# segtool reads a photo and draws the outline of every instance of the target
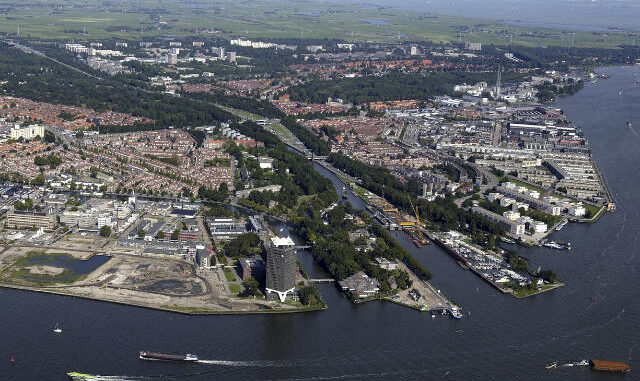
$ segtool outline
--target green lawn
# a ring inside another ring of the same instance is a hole
[[[526,288],[514,291],[514,296],[517,298],[523,298],[534,295],[553,290],[554,289],[564,286],[564,283],[558,282],[553,284],[544,285],[539,289],[540,290],[536,289],[531,290]]]
[[[229,268],[225,268],[223,269],[225,276],[226,280],[229,282],[235,281],[235,278],[232,272]]]
[[[585,219],[586,221],[593,222],[597,221],[604,213],[607,207],[603,206],[599,208],[595,206],[588,204],[584,203],[582,204],[585,209],[592,217],[589,219]]]
[[[236,294],[240,293],[242,290],[241,286],[237,284],[229,284],[229,289],[231,293]]]

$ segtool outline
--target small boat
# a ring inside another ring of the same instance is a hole
[[[460,312],[457,308],[452,308],[451,307],[450,312],[453,318],[457,319],[461,319],[462,318],[462,314]]]
[[[10,359],[10,363],[13,365],[15,362],[14,358],[12,356]]]
[[[60,328],[58,323],[57,322],[53,331],[55,333],[62,333],[62,329]]]
[[[343,199],[347,199],[348,195],[348,193],[346,187],[342,187],[342,194],[341,194]]]
[[[625,92],[622,90],[621,90],[617,93],[620,95],[621,95]]]
[[[626,123],[628,127],[632,127],[632,125],[631,121],[627,121]]]
[[[503,236],[500,236],[500,240],[506,243],[513,244],[517,243],[513,240]]]
[[[436,315],[432,313],[431,317],[434,318],[436,317]]]
[[[562,246],[559,245],[553,241],[545,243],[542,245],[549,248],[558,249],[558,250],[562,249]]]
[[[546,365],[545,368],[549,370],[552,369],[556,368],[558,364],[557,362],[553,362],[553,363]]]
[[[68,372],[67,375],[71,380],[78,381],[91,380],[95,380],[96,376],[95,375],[87,374],[76,372]]]

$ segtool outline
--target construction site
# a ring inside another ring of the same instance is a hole
[[[414,215],[403,213],[384,198],[384,191],[381,197],[369,192],[365,192],[363,199],[369,204],[369,211],[373,213],[374,217],[384,226],[391,230],[402,230],[418,248],[431,243],[429,241],[424,234],[417,209],[410,198],[407,198]]]
[[[90,238],[78,235],[68,237],[51,246],[43,247],[20,245],[5,245],[0,248],[0,287],[12,288],[66,295],[117,303],[184,313],[205,314],[261,313],[274,312],[294,312],[303,310],[296,304],[271,301],[258,297],[241,297],[230,291],[223,267],[200,268],[189,262],[176,258],[143,255],[140,249],[118,247],[113,240],[92,237],[92,244],[86,241]]]

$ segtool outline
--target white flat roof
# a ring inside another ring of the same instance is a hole
[[[274,246],[295,246],[295,244],[293,240],[288,236],[286,237],[272,237],[271,240]]]

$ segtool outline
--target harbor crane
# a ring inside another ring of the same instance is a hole
[[[417,223],[417,230],[419,243],[423,245],[427,243],[423,236],[422,232],[422,228],[418,212],[417,207],[415,207],[410,197],[409,196],[407,197],[410,203],[411,208],[415,215]]]

